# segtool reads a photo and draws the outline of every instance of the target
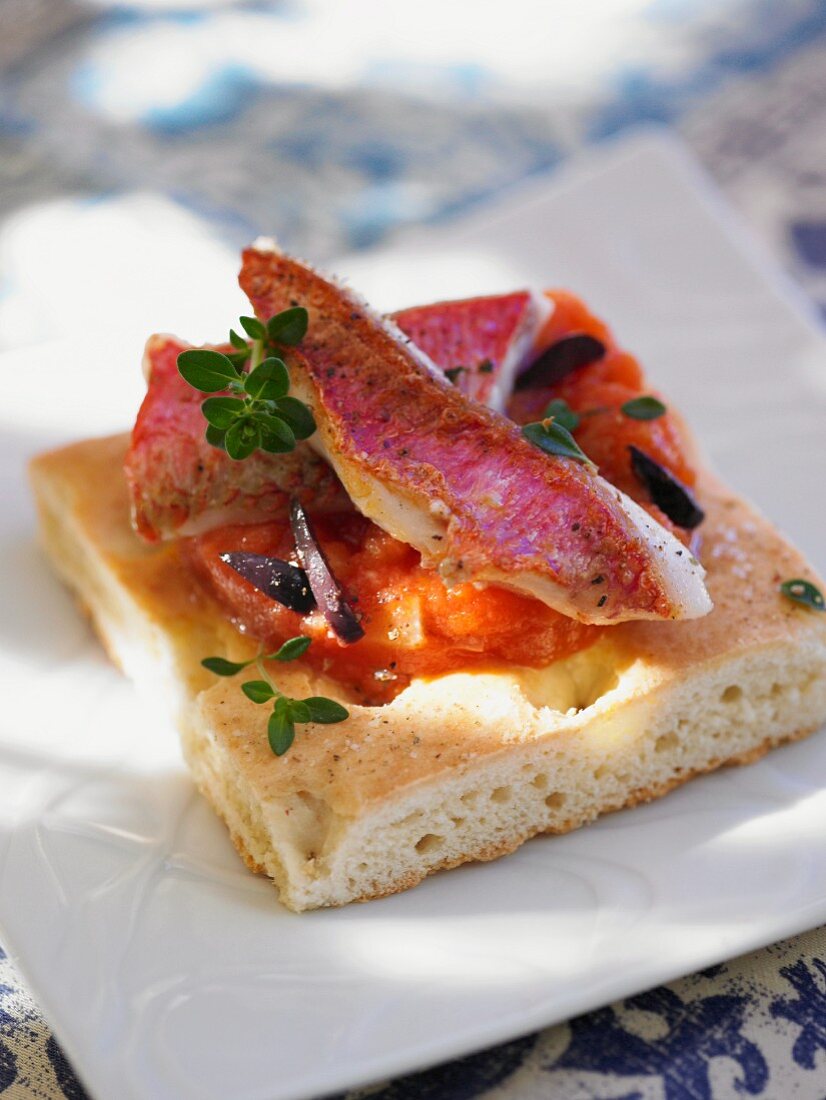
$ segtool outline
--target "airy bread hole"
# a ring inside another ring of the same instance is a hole
[[[678,746],[679,742],[677,735],[673,732],[669,732],[658,737],[655,743],[655,752],[660,753],[672,750]]]
[[[408,829],[421,820],[422,816],[423,816],[421,811],[414,811],[399,822],[399,827],[404,830]]]
[[[548,808],[553,810],[561,808],[566,803],[566,795],[561,792],[553,792],[545,798],[545,804]]]
[[[742,688],[738,685],[730,685],[721,693],[721,701],[725,703],[733,703],[739,700],[743,694]]]
[[[479,799],[479,792],[475,789],[470,791],[466,792],[461,796],[460,800],[466,807],[473,807]]]
[[[322,799],[303,789],[286,798],[282,804],[288,816],[289,830],[293,843],[305,859],[314,859],[322,852],[332,823],[333,814],[328,804]]]
[[[532,785],[539,790],[542,790],[546,788],[548,784],[548,776],[540,772],[532,781]]]
[[[541,669],[521,669],[519,675],[519,686],[524,696],[535,708],[547,708],[565,714],[586,710],[619,685],[621,675],[627,665],[627,659],[617,653],[616,648],[608,643],[598,642],[590,647]]]
[[[498,803],[504,803],[510,800],[512,793],[512,788],[509,786],[502,786],[493,790],[491,794],[491,801]]]
[[[443,844],[444,838],[438,834],[427,833],[415,845],[415,851],[421,855],[431,854],[439,850]]]
[[[616,688],[619,682],[619,676],[617,670],[612,666],[604,666],[591,671],[590,677],[577,685],[578,689],[575,707],[577,711],[588,709],[600,700],[604,695]]]

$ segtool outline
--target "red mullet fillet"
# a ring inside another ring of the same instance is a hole
[[[309,310],[309,333],[289,359],[293,391],[313,408],[319,429],[309,442],[330,461],[356,507],[390,534],[420,550],[425,564],[437,568],[448,584],[470,581],[498,584],[532,595],[563,613],[585,622],[606,623],[645,618],[692,618],[706,613],[711,605],[702,579],[703,571],[679,543],[639,507],[584,465],[548,455],[523,438],[519,428],[501,415],[465,398],[395,326],[374,315],[358,297],[279,251],[255,248],[245,251],[240,283],[261,318],[297,304]]]
[[[204,441],[206,422],[199,409],[204,397],[185,382],[177,370],[177,354],[191,346],[171,336],[152,336],[147,343],[143,360],[148,389],[136,422],[126,464],[135,528],[148,541],[197,534],[224,524],[286,518],[289,493],[296,495],[315,512],[349,510],[352,506],[331,469],[305,443],[289,454],[273,455],[259,452],[238,464]],[[455,385],[481,402],[504,404],[510,394],[513,376],[532,347],[541,320],[547,313],[544,298],[523,292],[414,307],[395,315],[398,322],[410,338],[432,356],[442,370],[473,364],[459,372]]]
[[[186,383],[177,370],[177,355],[191,346],[171,336],[157,335],[149,338],[143,357],[148,389],[137,418],[125,464],[136,531],[149,540],[198,534],[213,527],[229,523],[253,522],[264,517],[288,517],[290,498],[294,496],[315,512],[352,510],[351,504],[330,466],[304,443],[299,443],[293,453],[271,455],[260,451],[239,463],[205,441],[206,422],[200,409],[204,396]]]

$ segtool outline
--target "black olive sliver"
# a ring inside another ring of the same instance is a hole
[[[699,506],[688,488],[677,478],[647,454],[633,445],[629,445],[632,469],[637,478],[648,491],[652,500],[673,523],[685,529],[694,529],[705,519],[705,513]]]
[[[552,344],[542,352],[526,370],[516,379],[515,390],[545,387],[560,381],[573,371],[603,358],[606,352],[606,347],[600,340],[588,334],[576,333],[564,337]]]
[[[308,516],[298,501],[294,499],[291,504],[290,517],[298,554],[317,604],[340,641],[349,644],[359,641],[364,635],[364,631],[333,572],[325,555],[318,542]]]
[[[261,592],[290,610],[302,614],[307,614],[316,607],[316,601],[311,590],[307,575],[303,569],[279,558],[246,552],[232,551],[220,555],[220,559]]]

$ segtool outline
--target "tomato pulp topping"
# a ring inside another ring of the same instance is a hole
[[[348,685],[365,705],[390,702],[414,677],[510,664],[539,668],[592,644],[606,628],[576,622],[532,598],[498,588],[463,584],[448,589],[435,571],[422,568],[419,552],[394,539],[355,511],[313,517],[317,538],[363,625],[366,636],[355,645],[342,646],[318,610],[303,617],[268,598],[221,560],[221,554],[239,550],[295,561],[294,541],[288,521],[220,528],[184,543],[184,554],[239,627],[272,649],[288,638],[304,633],[314,640],[303,660]],[[509,402],[508,415],[521,424],[541,419],[550,400],[561,397],[582,418],[573,435],[604,477],[648,508],[660,522],[685,538],[649,500],[631,467],[629,444],[637,446],[689,487],[696,476],[687,459],[677,423],[667,414],[653,420],[635,420],[622,413],[624,403],[649,392],[638,361],[616,347],[609,331],[575,296],[561,290],[548,293],[555,307],[540,336],[537,352],[576,332],[594,336],[605,345],[605,355],[551,385],[516,391]]]
[[[389,702],[412,678],[506,663],[539,667],[592,643],[601,629],[573,621],[533,599],[493,587],[478,589],[470,583],[447,589],[438,574],[421,566],[419,552],[396,540],[358,513],[346,513],[315,517],[315,533],[340,584],[351,599],[366,634],[356,645],[342,646],[318,610],[304,617],[267,598],[220,559],[223,553],[240,550],[288,559],[295,554],[290,524],[278,522],[220,528],[183,544],[193,564],[238,625],[271,648],[302,632],[314,639],[304,661],[348,684],[366,704]]]
[[[553,385],[515,391],[508,404],[507,414],[518,423],[525,424],[541,419],[548,404],[554,398],[563,399],[582,419],[573,434],[583,451],[598,467],[603,477],[646,507],[664,526],[679,534],[667,518],[648,499],[632,470],[629,445],[637,446],[687,486],[695,485],[696,475],[685,454],[685,445],[674,417],[668,413],[656,419],[647,421],[632,419],[621,411],[625,403],[644,394],[651,394],[638,361],[630,354],[618,348],[606,326],[593,316],[581,300],[567,291],[556,290],[547,292],[555,307],[540,336],[539,347],[544,348],[573,333],[584,333],[595,337],[606,347],[604,357],[574,371]]]

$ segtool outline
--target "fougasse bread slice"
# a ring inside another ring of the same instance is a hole
[[[265,714],[239,691],[239,678],[217,681],[199,663],[206,653],[223,653],[234,661],[249,658],[256,644],[238,632],[184,564],[176,542],[148,545],[131,530],[127,488],[121,469],[129,438],[121,436],[75,444],[35,459],[31,470],[43,545],[56,570],[86,608],[112,656],[151,697],[165,696],[195,782],[225,822],[247,865],[273,878],[285,906],[301,910],[374,898],[409,888],[439,868],[502,856],[538,833],[564,833],[606,812],[647,800],[721,764],[751,762],[772,747],[815,730],[826,719],[826,616],[786,599],[779,584],[792,576],[818,581],[801,555],[756,511],[701,470],[697,489],[706,509],[703,556],[714,608],[708,616],[688,622],[628,622],[608,629],[600,643],[542,670],[512,666],[415,681],[385,707],[355,705],[341,685],[296,664],[284,665],[279,684],[294,696],[325,694],[347,703],[351,717],[339,726],[307,725],[287,755],[275,758],[267,743]]]

